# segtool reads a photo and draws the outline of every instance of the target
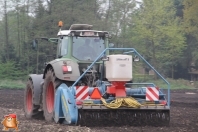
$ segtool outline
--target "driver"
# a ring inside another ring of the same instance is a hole
[[[84,59],[85,57],[92,58],[95,56],[95,52],[93,48],[90,44],[91,44],[90,41],[90,39],[86,39],[85,42],[86,43],[84,43],[79,47],[77,51],[79,56],[81,56],[79,57]]]

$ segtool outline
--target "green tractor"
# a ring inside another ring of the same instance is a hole
[[[47,39],[51,42],[57,43],[57,50],[56,59],[51,61],[47,63],[43,74],[38,75],[36,74],[30,74],[29,78],[25,92],[24,106],[25,114],[27,118],[31,118],[41,111],[45,112],[43,113],[46,121],[53,121],[54,101],[56,88],[62,83],[64,83],[70,86],[74,83],[87,68],[101,53],[105,48],[109,47],[109,40],[110,36],[108,32],[102,31],[91,30],[92,25],[82,24],[72,24],[69,30],[61,30],[58,32],[58,36],[57,40],[53,39]],[[92,87],[96,86],[97,81],[104,70],[102,66],[101,62],[97,62],[95,65],[76,85],[84,85]],[[38,42],[34,41],[34,46],[36,46]],[[111,47],[114,44],[110,44]],[[105,54],[108,55],[108,52]]]

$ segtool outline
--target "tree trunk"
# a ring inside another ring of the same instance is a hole
[[[108,26],[109,15],[110,11],[110,8],[111,4],[110,6],[111,2],[110,0],[107,2],[109,2],[108,5],[109,3],[108,7],[105,21],[105,26],[106,24],[105,29],[102,30],[109,29]]]
[[[39,61],[39,44],[37,44],[37,56],[36,69],[36,74],[38,74]]]
[[[172,80],[174,77],[174,67],[172,63],[171,73],[172,71]]]
[[[154,67],[157,71],[157,65],[155,53],[155,47],[153,39],[152,40],[152,45],[151,43],[152,47],[152,51],[153,50],[152,54],[153,64]],[[157,79],[157,75],[158,74],[154,73],[154,79]]]
[[[19,15],[18,8],[19,10],[18,5],[18,1],[17,4],[17,35],[18,39],[17,37],[18,49],[18,56],[20,60],[20,34],[19,27],[20,29],[19,24]]]
[[[28,70],[28,73],[31,71],[29,70],[30,68],[29,67],[30,64],[29,63],[30,63],[30,58],[29,58],[29,46],[28,45],[26,49],[27,49],[26,52],[27,53],[27,70]],[[27,15],[29,13],[29,5],[30,3],[29,0],[27,1]],[[29,26],[28,25],[29,25],[29,19],[27,19],[27,23],[26,23],[28,28],[26,28],[26,30],[28,34],[28,29],[29,29]],[[28,42],[28,39],[27,39],[27,42]],[[27,37],[28,38],[28,37]]]
[[[6,50],[7,56],[6,61],[9,61],[9,42],[8,29],[8,24],[7,11],[7,4],[6,0],[4,0],[4,8],[5,22],[5,33],[6,43],[5,41],[6,45]]]

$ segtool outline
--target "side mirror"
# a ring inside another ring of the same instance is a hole
[[[38,41],[35,39],[34,39],[32,44],[32,48],[35,50],[37,50],[38,45]]]
[[[109,43],[109,48],[115,47],[114,46],[114,44],[113,43]]]
[[[50,42],[58,44],[58,40],[60,39],[56,38],[50,38],[46,41],[50,41]]]
[[[136,62],[140,61],[139,57],[136,55],[133,57],[133,61]]]

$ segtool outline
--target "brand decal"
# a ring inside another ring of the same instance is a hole
[[[129,61],[129,58],[118,58],[115,60],[120,61]]]

